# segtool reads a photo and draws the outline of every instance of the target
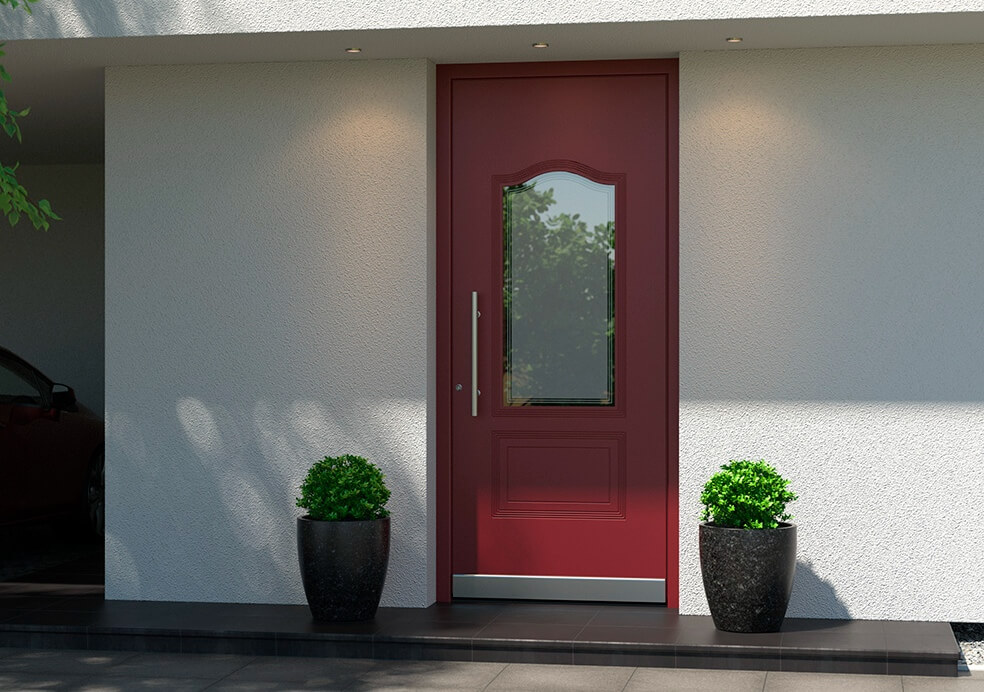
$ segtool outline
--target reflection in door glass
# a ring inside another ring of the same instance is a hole
[[[597,183],[568,171],[551,171],[537,176],[522,184],[503,188],[504,282],[504,403],[508,406],[548,405],[553,406],[614,405],[614,340],[615,186]]]

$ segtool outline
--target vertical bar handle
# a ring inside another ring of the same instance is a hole
[[[473,291],[471,295],[471,417],[477,417],[478,413],[478,398],[479,394],[478,385],[478,320],[479,316],[478,305],[478,291]]]

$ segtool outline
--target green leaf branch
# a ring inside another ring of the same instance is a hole
[[[0,5],[8,6],[13,9],[22,8],[29,14],[33,14],[30,5],[36,3],[38,0],[0,0]]]
[[[48,230],[51,221],[62,220],[52,209],[49,200],[43,199],[33,202],[26,189],[17,180],[17,171],[19,163],[9,166],[0,161],[0,211],[11,226],[16,226],[22,217],[26,217],[36,229]],[[0,88],[0,127],[6,135],[20,143],[22,136],[19,120],[29,114],[30,108],[17,110],[10,107],[4,91]],[[31,5],[38,0],[0,0],[0,5],[9,7],[14,10],[21,8],[31,15]],[[1,63],[0,66],[0,83],[11,81],[11,76]],[[0,58],[6,54],[2,49],[5,44],[0,43]]]

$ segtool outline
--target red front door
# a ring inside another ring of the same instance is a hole
[[[448,235],[447,320],[439,329],[449,338],[449,382],[442,382],[450,416],[450,562],[453,596],[663,601],[676,558],[676,335],[675,212],[676,62],[675,61],[461,66],[439,67],[442,165],[447,166],[441,187],[442,228]]]

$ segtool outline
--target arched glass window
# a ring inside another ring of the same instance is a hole
[[[550,171],[503,189],[504,289],[504,405],[509,406],[615,406],[615,185],[598,183],[569,171]]]

